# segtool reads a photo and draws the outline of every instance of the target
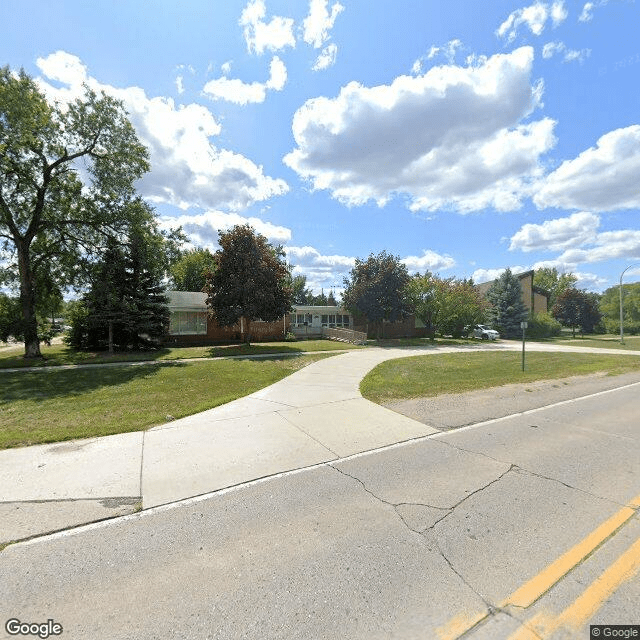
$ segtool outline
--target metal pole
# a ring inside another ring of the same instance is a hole
[[[523,322],[522,333],[522,370],[524,373],[525,369],[525,326]]]
[[[624,343],[623,328],[623,300],[622,283],[622,279],[624,272],[624,270],[620,277],[619,293],[620,303],[620,343],[622,344]]]

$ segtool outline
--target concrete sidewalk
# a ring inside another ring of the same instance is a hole
[[[500,343],[458,347],[395,349],[374,348],[351,351],[317,362],[268,387],[231,403],[141,432],[0,451],[0,543],[22,539],[207,493],[256,479],[333,460],[437,432],[434,428],[368,401],[359,393],[359,383],[366,373],[384,360],[431,353],[462,352],[472,349],[518,349],[518,343]],[[531,350],[575,350],[539,345]]]

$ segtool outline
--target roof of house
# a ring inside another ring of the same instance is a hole
[[[207,307],[206,302],[207,294],[201,292],[167,291],[166,294],[169,300],[168,305],[170,309],[188,311],[206,311]]]
[[[487,282],[476,285],[477,289],[481,292],[482,295],[486,295],[488,290],[497,280],[493,280],[488,282]],[[519,280],[523,280],[526,278],[530,277],[533,283],[534,271],[532,270],[518,274],[514,274]],[[549,297],[549,292],[539,287],[532,285],[532,289],[534,292],[544,296]]]

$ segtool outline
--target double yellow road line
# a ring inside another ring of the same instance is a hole
[[[581,628],[599,608],[605,600],[626,580],[632,577],[640,568],[640,538],[625,552],[568,607],[558,616],[552,616],[542,613],[535,616],[508,638],[508,640],[529,640],[534,638],[547,637],[560,628]],[[505,599],[499,606],[500,609],[513,606],[525,609],[533,604],[570,571],[589,556],[633,517],[640,506],[640,494],[598,527],[581,541]],[[439,640],[455,640],[489,616],[485,611],[477,614],[463,614],[453,619],[446,625],[437,630]],[[535,634],[530,630],[535,628]]]

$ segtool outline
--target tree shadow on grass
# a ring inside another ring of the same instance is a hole
[[[105,351],[75,351],[69,348],[57,348],[53,351],[48,351],[47,347],[42,347],[43,359],[25,359],[23,352],[14,352],[10,354],[0,354],[0,369],[19,368],[38,368],[48,366],[92,364],[103,364],[123,362],[142,361],[154,362],[167,356],[171,351],[166,348],[152,350],[132,352],[118,352],[111,354]]]
[[[58,398],[69,398],[97,390],[104,387],[112,387],[126,384],[134,380],[154,377],[158,372],[160,366],[183,367],[183,363],[168,363],[115,367],[102,367],[79,369],[49,369],[45,371],[31,372],[0,373],[0,406],[14,401],[25,400],[44,400]]]
[[[294,342],[290,345],[279,345],[275,346],[269,343],[253,343],[251,344],[219,345],[210,347],[206,352],[207,356],[211,358],[228,356],[245,356],[278,353],[289,354],[298,354],[306,352],[301,347],[297,347]]]

